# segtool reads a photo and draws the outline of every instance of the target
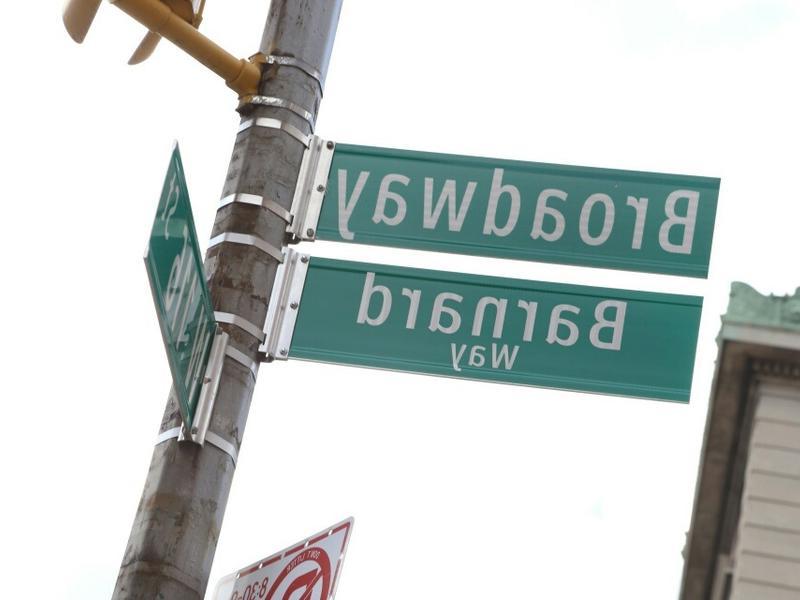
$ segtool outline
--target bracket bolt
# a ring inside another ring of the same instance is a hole
[[[326,143],[326,147],[329,149],[333,149],[334,148],[334,144],[333,141],[329,141]]]
[[[325,186],[321,184],[320,183],[317,187],[317,191],[320,192],[324,192],[325,190]]]
[[[315,230],[313,228],[309,228],[306,232],[307,237],[313,238],[315,234]]]
[[[297,309],[299,305],[298,302],[294,301],[295,302],[291,302],[290,307],[291,309],[295,310]]]
[[[288,353],[288,349],[286,348],[282,348],[280,349],[280,353],[282,356],[286,356]]]
[[[310,258],[306,255],[302,255],[300,260],[301,260],[302,263],[308,263],[309,259]]]

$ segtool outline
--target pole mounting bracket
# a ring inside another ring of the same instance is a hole
[[[286,249],[284,262],[279,265],[276,274],[264,326],[264,341],[258,350],[264,354],[266,361],[279,360],[287,360],[295,326],[298,314],[309,263],[309,256],[290,249]]]
[[[190,428],[184,423],[181,429],[181,436],[179,440],[191,441],[202,446],[205,442],[219,387],[220,380],[230,334],[217,327],[209,355],[199,396],[192,423]]]
[[[290,211],[293,217],[287,228],[292,243],[314,240],[321,210],[326,191],[335,148],[335,142],[324,140],[318,136],[313,135],[307,148],[304,153],[300,168]]]
[[[179,426],[161,433],[155,443],[159,444],[175,437],[178,441],[187,441],[203,446],[207,442],[221,450],[230,456],[235,465],[238,458],[238,453],[234,445],[221,436],[209,430],[211,418],[219,389],[219,385],[225,357],[229,356],[241,362],[239,357],[231,356],[237,352],[229,343],[229,334],[217,327],[208,360],[200,393],[191,429],[184,423]]]

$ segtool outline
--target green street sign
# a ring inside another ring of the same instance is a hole
[[[699,277],[707,277],[720,179],[470,157],[336,144],[316,234],[319,239],[498,257]]]
[[[191,429],[216,326],[213,309],[205,282],[204,270],[179,151],[177,143],[172,154],[144,259],[173,379],[173,386],[186,427]]]
[[[310,260],[288,354],[294,358],[471,379],[685,402],[689,400],[702,300],[696,297],[557,284],[314,258]]]

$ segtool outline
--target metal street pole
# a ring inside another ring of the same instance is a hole
[[[176,401],[169,399],[162,422],[160,442],[156,445],[115,588],[113,599],[202,600],[207,584],[255,384],[260,332],[279,261],[270,250],[285,246],[288,214],[305,146],[304,137],[312,132],[322,93],[342,0],[272,0],[261,46],[265,58],[258,96],[241,105],[242,127],[237,136],[212,234],[213,243],[206,256],[206,273],[218,321],[229,334],[231,350],[226,356],[206,445],[179,441],[171,434],[182,422]]]

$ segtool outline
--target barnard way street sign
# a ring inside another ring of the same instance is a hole
[[[309,263],[288,355],[295,358],[464,378],[686,402],[689,398],[702,301],[697,297],[557,284],[313,258]]]
[[[319,239],[630,270],[699,277],[707,277],[720,179],[469,157],[336,144],[316,234]]]
[[[272,555],[223,578],[219,583],[213,596],[214,600],[330,600],[334,595],[354,520],[349,518],[285,550]]]
[[[192,426],[216,326],[213,309],[205,282],[204,271],[179,150],[176,143],[172,154],[144,259],[173,379],[173,390],[176,395],[184,422],[188,429]]]

